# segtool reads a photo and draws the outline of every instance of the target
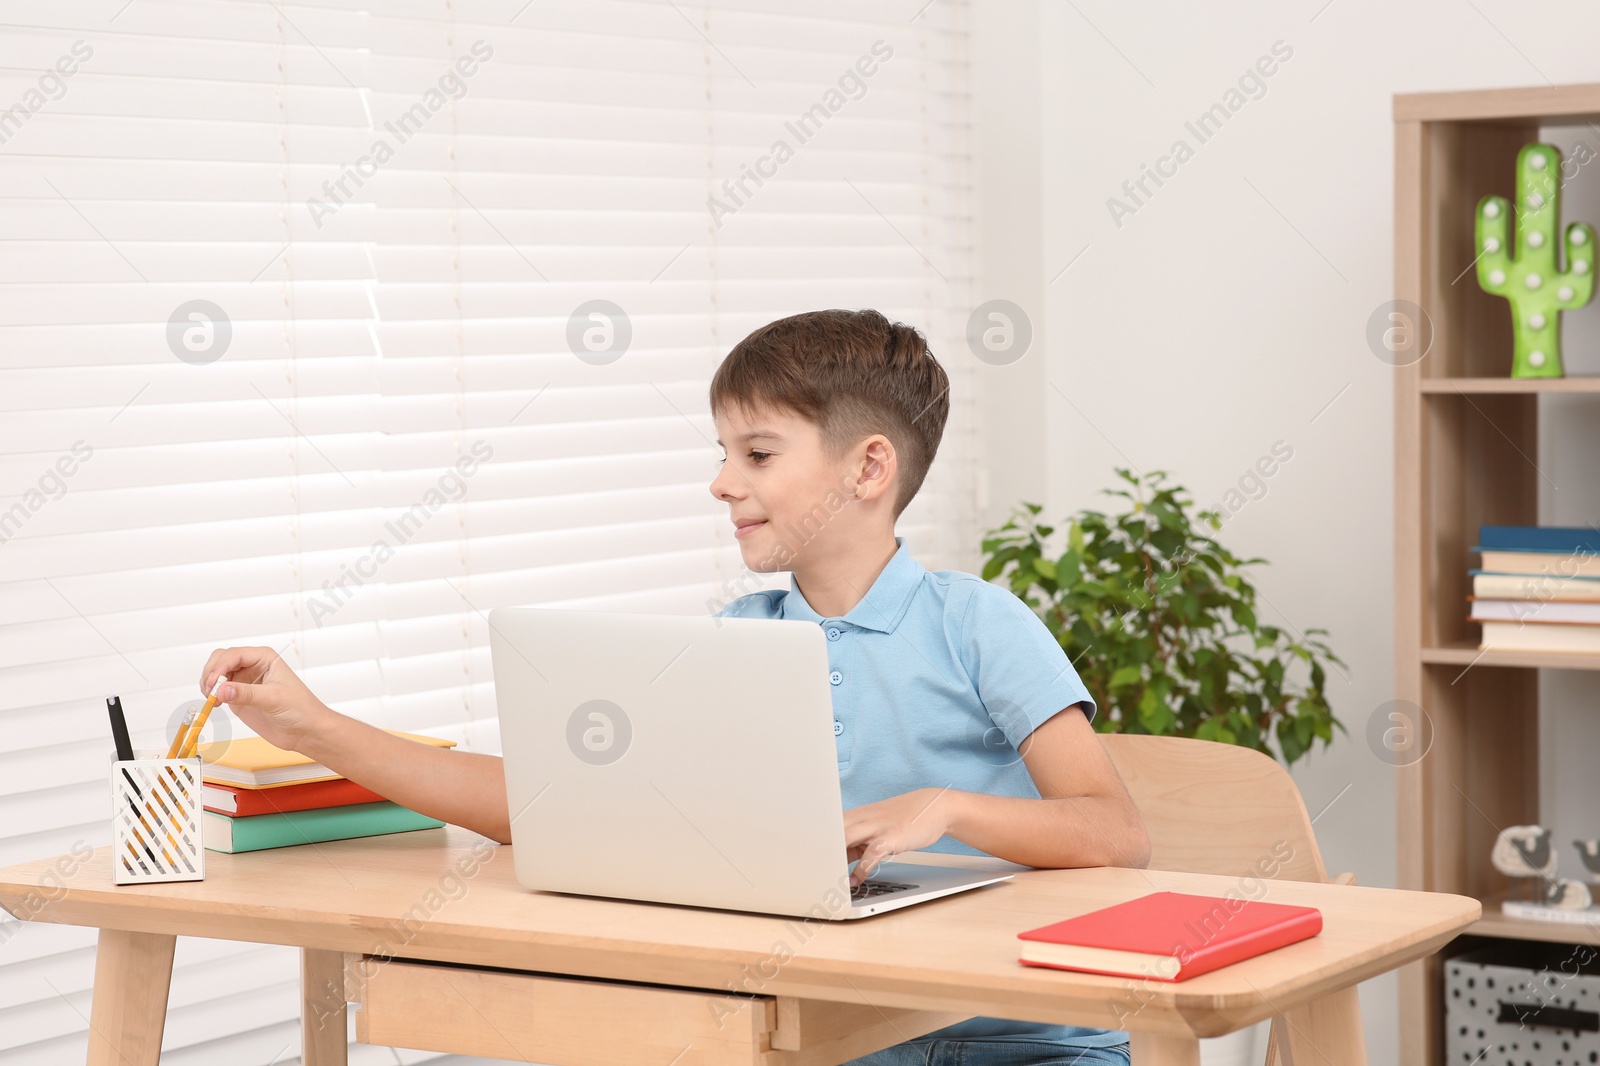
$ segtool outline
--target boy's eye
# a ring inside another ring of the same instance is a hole
[[[755,451],[749,452],[749,458],[757,465],[761,465],[770,457],[770,453]]]

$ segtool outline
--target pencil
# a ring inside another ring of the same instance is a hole
[[[192,709],[180,724],[170,745],[165,758],[172,759],[179,757],[180,752],[186,739],[187,733],[195,718],[195,714]]]
[[[227,676],[219,676],[211,692],[196,718],[184,744],[179,757],[185,759],[194,757],[201,732],[217,702],[221,685],[227,681]]]

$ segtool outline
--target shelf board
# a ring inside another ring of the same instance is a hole
[[[1548,922],[1507,916],[1502,913],[1499,898],[1482,901],[1483,917],[1466,930],[1467,934],[1519,940],[1564,943],[1594,943],[1600,940],[1600,923],[1582,923]]]
[[[1535,120],[1544,125],[1581,125],[1600,116],[1600,84],[1584,84],[1396,94],[1393,98],[1393,115],[1396,122],[1429,121]]]
[[[1421,661],[1425,663],[1467,666],[1472,665],[1494,667],[1537,667],[1586,670],[1600,670],[1600,654],[1588,653],[1520,651],[1516,650],[1481,650],[1473,643],[1461,642],[1442,646],[1424,647],[1421,651]]]
[[[1420,391],[1426,394],[1519,394],[1542,393],[1600,393],[1600,374],[1559,378],[1524,379],[1480,377],[1460,378],[1423,378],[1420,382]]]

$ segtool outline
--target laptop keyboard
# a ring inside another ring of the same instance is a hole
[[[918,885],[870,878],[860,884],[853,887],[851,894],[852,901],[859,901],[918,888]]]

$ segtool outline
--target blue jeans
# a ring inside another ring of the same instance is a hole
[[[910,1041],[850,1061],[844,1066],[1130,1066],[1129,1044],[1111,1047],[1078,1047],[1037,1041],[962,1039]]]

